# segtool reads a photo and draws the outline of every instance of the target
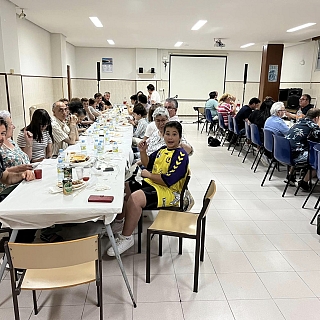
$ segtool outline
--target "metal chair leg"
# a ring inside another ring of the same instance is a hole
[[[199,265],[200,261],[199,257],[200,251],[200,235],[199,233],[196,239],[195,257],[195,261],[194,278],[194,283],[193,292],[198,292],[198,287],[199,269]]]
[[[255,173],[259,164],[264,153],[264,148],[260,153],[260,155],[257,162],[255,167],[254,172]]]
[[[248,150],[247,150],[243,160],[242,162],[243,164],[246,159],[248,154],[249,153],[252,146],[252,144],[249,144]]]
[[[143,216],[142,213],[138,222],[138,253],[141,253],[141,241],[142,243],[141,239],[142,235],[143,223]]]
[[[311,225],[313,225],[313,223],[317,216],[319,212],[320,208],[320,207],[319,207],[316,212],[311,221],[310,222]]]
[[[302,208],[304,208],[310,197],[314,190],[316,186],[319,181],[318,177],[310,192],[309,193],[302,206]]]
[[[150,283],[150,251],[151,235],[151,231],[149,230],[147,230],[147,247],[146,264],[146,283]]]
[[[261,186],[262,187],[263,186],[267,176],[271,168],[273,163],[274,163],[274,159],[272,159],[269,165],[262,181]]]

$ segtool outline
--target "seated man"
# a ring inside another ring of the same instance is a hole
[[[284,136],[288,133],[289,129],[289,128],[286,124],[282,118],[284,115],[286,111],[283,102],[275,102],[272,106],[270,110],[271,117],[267,118],[267,119],[264,125],[264,129],[271,131],[274,134]]]
[[[66,123],[67,113],[68,111],[66,106],[61,102],[55,102],[52,107],[53,115],[51,125],[52,125],[53,145],[53,150],[52,155],[58,155],[60,149],[66,149],[70,145],[74,145],[77,140],[79,140],[79,137],[77,129],[77,117],[73,115],[70,116],[70,120],[69,127]]]
[[[307,112],[306,116],[294,125],[290,129],[286,137],[289,140],[291,148],[293,159],[295,163],[307,162],[308,158],[308,148],[309,150],[308,139],[316,142],[320,142],[320,126],[319,128],[320,120],[320,109],[312,108]],[[298,182],[301,188],[305,191],[309,191],[309,187],[308,183],[309,179],[309,170],[304,179]]]
[[[249,105],[244,105],[238,112],[235,117],[238,127],[238,128],[240,131],[240,135],[243,135],[245,132],[245,122],[243,121],[247,120],[253,111],[253,110],[258,109],[261,101],[257,98],[251,98],[249,102]]]
[[[299,109],[298,109],[296,114],[295,114],[288,112],[287,111],[285,115],[288,117],[289,121],[291,119],[295,119],[297,120],[301,118],[304,118],[309,110],[314,107],[311,103],[310,105],[311,100],[311,96],[308,94],[304,94],[300,97],[299,102]]]
[[[169,121],[180,121],[177,114],[178,105],[178,101],[176,99],[172,98],[167,98],[164,104],[164,107],[168,110],[169,114]]]
[[[186,151],[180,147],[180,141],[182,134],[182,127],[180,123],[175,121],[170,121],[165,125],[164,132],[165,145],[149,156],[146,154],[147,146],[145,142],[140,145],[141,160],[143,164],[147,169],[142,170],[141,176],[145,179],[141,185],[135,181],[126,182],[125,187],[125,198],[122,213],[117,215],[116,219],[111,226],[114,233],[121,232],[116,242],[120,254],[132,247],[134,243],[132,234],[139,221],[143,208],[152,209],[171,206],[179,206],[180,195],[187,176],[189,161]],[[106,252],[110,256],[116,256],[112,247]]]

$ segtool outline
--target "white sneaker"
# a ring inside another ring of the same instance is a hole
[[[111,226],[111,227],[113,234],[117,234],[122,232],[124,224],[124,219],[120,220],[115,219],[112,223]]]
[[[126,237],[121,234],[119,234],[118,238],[115,239],[117,247],[118,247],[119,254],[121,254],[130,248],[134,245],[134,240],[132,235],[128,237]],[[113,247],[110,247],[107,251],[108,256],[115,256],[115,253]]]

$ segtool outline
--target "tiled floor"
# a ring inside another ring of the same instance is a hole
[[[284,172],[277,173],[271,182],[267,181],[264,187],[259,187],[266,168],[260,165],[255,175],[250,169],[252,157],[242,164],[242,156],[238,157],[236,152],[232,157],[225,146],[215,148],[207,147],[207,136],[198,132],[195,125],[183,122],[187,138],[195,148],[195,153],[190,159],[192,174],[190,189],[196,201],[194,212],[201,207],[201,201],[210,179],[214,179],[217,184],[217,191],[208,216],[205,261],[201,264],[199,293],[192,293],[194,242],[185,240],[182,257],[177,254],[177,240],[165,238],[163,256],[157,257],[157,242],[155,237],[152,243],[151,284],[145,284],[145,250],[140,254],[135,254],[136,249],[124,254],[122,258],[139,307],[133,308],[115,260],[104,255],[104,311],[105,319],[130,319],[139,320],[148,319],[203,320],[207,319],[240,320],[303,320],[320,319],[320,247],[315,225],[311,226],[309,222],[314,212],[313,207],[316,197],[310,199],[306,209],[300,209],[306,194],[300,193],[297,197],[293,197],[293,189],[289,188],[287,195],[281,199]],[[39,292],[40,314],[33,316],[31,294],[23,292],[20,297],[21,319],[54,320],[99,319],[98,309],[95,305],[95,286],[91,284],[75,288],[53,292]],[[9,320],[14,318],[10,293],[10,286],[8,275],[0,285],[0,320]],[[149,223],[145,222],[144,231]]]

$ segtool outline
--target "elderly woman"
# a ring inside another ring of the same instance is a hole
[[[219,102],[218,109],[218,113],[222,114],[224,121],[224,123],[227,127],[228,125],[228,115],[234,115],[236,110],[234,106],[232,105],[233,101],[232,98],[233,96],[227,93],[225,93],[220,97]]]
[[[15,128],[14,124],[12,122],[11,116],[9,112],[3,109],[0,113],[0,117],[3,118],[7,125],[6,136],[0,148],[0,152],[3,159],[4,165],[8,172],[13,172],[17,173],[26,171],[27,170],[32,170],[29,159],[26,153],[24,153],[16,143],[12,140],[13,132]],[[1,183],[0,186],[0,192],[7,187],[6,185]]]
[[[17,142],[20,147],[28,156],[31,162],[39,162],[46,158],[51,158],[52,154],[52,142],[53,140],[51,122],[51,118],[46,110],[42,109],[37,109],[33,114],[30,124],[25,128],[20,131],[17,138]]]
[[[155,130],[150,137],[146,140],[147,146],[147,154],[149,155],[160,148],[161,147],[165,145],[164,134],[164,128],[166,124],[169,120],[169,114],[167,109],[163,107],[159,107],[154,111],[153,116],[153,118],[156,126],[158,130]],[[193,150],[192,146],[188,143],[184,137],[183,136],[181,137],[180,146],[190,155],[192,154]],[[143,146],[139,144],[139,148]]]
[[[270,112],[271,116],[266,120],[264,127],[264,129],[271,131],[275,134],[279,135],[284,136],[288,133],[289,129],[288,127],[282,118],[285,114],[286,111],[283,102],[275,102],[272,106],[270,110]]]
[[[125,198],[122,213],[117,215],[112,227],[114,233],[121,232],[116,242],[120,254],[132,247],[134,243],[132,234],[139,221],[143,208],[152,209],[170,206],[177,206],[179,203],[180,195],[187,176],[189,161],[187,152],[181,148],[180,143],[182,135],[182,127],[180,123],[176,121],[170,121],[163,127],[165,145],[161,147],[149,156],[147,154],[147,146],[146,141],[140,144],[141,161],[147,169],[142,170],[141,176],[144,178],[142,185],[134,181],[126,182],[125,187]],[[108,256],[115,256],[113,248],[109,248],[107,252]]]

